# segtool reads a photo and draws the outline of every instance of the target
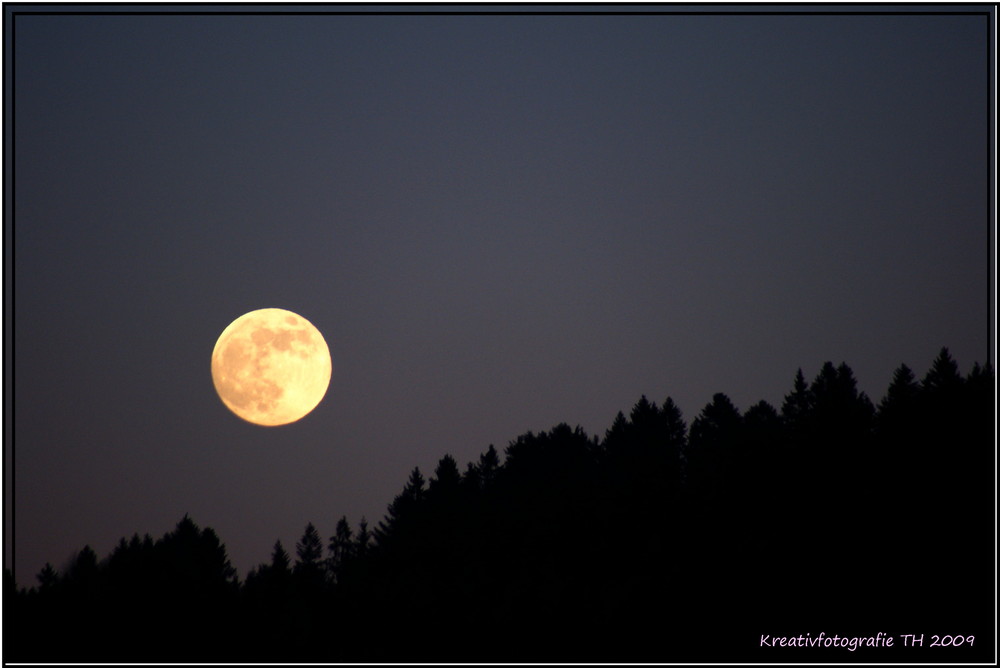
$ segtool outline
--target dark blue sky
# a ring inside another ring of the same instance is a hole
[[[8,145],[5,314],[14,347],[6,354],[8,473],[13,472],[15,577],[27,585],[47,560],[58,568],[85,543],[104,556],[122,535],[165,533],[186,513],[219,533],[242,577],[281,539],[291,551],[309,520],[327,537],[341,515],[377,523],[415,465],[428,475],[447,452],[463,467],[488,447],[566,421],[599,435],[643,394],[660,403],[671,395],[691,421],[719,390],[744,410],[761,398],[779,406],[799,367],[810,380],[825,360],[850,364],[862,389],[878,402],[900,362],[923,374],[942,345],[949,347],[964,373],[989,355],[989,7],[977,15],[810,15],[212,16],[10,15],[25,7],[7,5]],[[264,306],[290,309],[313,321],[330,345],[335,369],[327,396],[310,416],[285,428],[257,428],[232,416],[215,395],[208,362],[218,334],[238,315]]]

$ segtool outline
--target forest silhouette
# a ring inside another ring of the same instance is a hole
[[[239,580],[219,536],[186,516],[164,537],[124,537],[106,558],[85,547],[59,573],[48,563],[31,587],[18,587],[5,572],[5,659],[10,661],[585,662],[643,662],[992,661],[995,638],[994,371],[978,364],[964,377],[945,348],[921,380],[902,364],[878,405],[861,392],[848,365],[826,362],[811,383],[799,371],[779,408],[762,401],[742,412],[721,392],[688,423],[670,397],[659,405],[643,396],[599,438],[565,424],[517,436],[501,453],[492,445],[463,470],[451,455],[443,455],[429,479],[416,467],[375,527],[341,517],[327,537],[310,522],[294,547],[276,542],[270,557]],[[820,634],[867,637],[881,632],[897,638],[892,648],[762,648],[761,638]],[[976,637],[960,647],[929,647],[934,633]],[[901,634],[925,634],[923,646],[903,648]]]

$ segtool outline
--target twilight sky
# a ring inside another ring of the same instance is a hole
[[[5,438],[8,476],[6,561],[26,586],[47,560],[59,568],[86,543],[104,557],[122,536],[170,531],[184,514],[217,531],[241,577],[268,557],[278,537],[291,552],[309,520],[328,538],[340,516],[377,523],[415,465],[428,476],[446,452],[463,467],[487,448],[564,421],[600,435],[643,394],[658,402],[673,396],[689,422],[721,390],[743,411],[761,398],[779,406],[799,367],[811,381],[825,360],[850,364],[862,389],[878,402],[900,362],[923,375],[942,346],[948,346],[963,372],[988,359],[990,344],[989,7],[890,7],[891,15],[864,14],[875,8],[780,7],[810,15],[684,15],[680,6],[642,7],[643,15],[530,15],[545,7],[470,7],[520,15],[336,15],[350,6],[308,7],[314,15],[102,15],[75,5],[76,15],[10,15],[32,7],[8,5],[5,259]],[[295,310],[322,330],[333,355],[332,385],[318,409],[297,424],[266,429],[243,422],[224,407],[213,389],[209,359],[218,334],[238,315],[264,306]],[[212,7],[145,7],[142,11],[203,11]]]

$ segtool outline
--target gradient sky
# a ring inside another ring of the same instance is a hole
[[[989,7],[892,7],[885,16],[861,6],[805,15],[684,15],[680,6],[639,7],[644,15],[529,15],[544,7],[475,7],[520,15],[85,15],[10,15],[30,7],[5,5],[8,29],[5,278],[7,508],[7,563],[25,586],[48,560],[58,568],[86,543],[104,557],[124,535],[168,532],[185,513],[218,532],[242,578],[281,539],[291,552],[307,521],[329,538],[340,515],[377,523],[415,465],[428,476],[446,452],[463,467],[487,448],[566,421],[599,436],[643,394],[660,403],[671,395],[689,421],[721,390],[743,411],[761,398],[779,406],[799,367],[812,380],[824,361],[848,362],[865,392],[878,402],[900,362],[922,375],[944,345],[965,371],[990,357]],[[333,383],[319,408],[297,424],[266,429],[243,422],[226,410],[213,389],[209,359],[218,334],[238,315],[264,306],[292,309],[320,328],[333,352]],[[205,10],[146,6],[145,11]]]

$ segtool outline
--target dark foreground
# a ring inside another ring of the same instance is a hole
[[[328,542],[309,524],[292,557],[277,543],[269,561],[238,581],[217,535],[186,517],[166,536],[125,539],[103,560],[86,547],[62,573],[46,568],[32,588],[14,590],[9,574],[5,582],[5,661],[11,661],[624,662],[991,662],[995,659],[994,473],[993,372],[977,366],[964,377],[944,350],[922,380],[901,366],[878,406],[858,392],[849,367],[827,364],[810,384],[800,374],[780,409],[761,402],[741,413],[721,393],[688,425],[670,398],[660,406],[643,398],[600,439],[564,425],[512,440],[501,458],[493,446],[463,472],[450,456],[443,457],[428,485],[417,469],[376,529],[340,521]]]

